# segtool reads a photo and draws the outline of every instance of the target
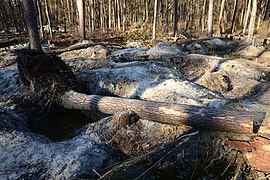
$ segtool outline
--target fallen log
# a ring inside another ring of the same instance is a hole
[[[253,133],[253,122],[256,117],[255,113],[248,112],[244,111],[235,111],[211,108],[196,106],[184,105],[162,102],[147,101],[143,100],[129,99],[114,97],[110,97],[94,95],[88,95],[76,92],[71,90],[67,92],[61,96],[61,103],[65,108],[72,109],[92,110],[99,111],[104,113],[113,114],[118,111],[131,110],[135,112],[140,118],[151,120],[162,123],[177,125],[185,125],[208,129],[241,133]]]
[[[17,52],[18,56],[17,61],[21,78],[25,84],[29,86],[39,95],[50,101],[56,101],[66,108],[73,109],[82,109],[98,111],[109,114],[113,114],[120,111],[130,110],[136,113],[141,118],[151,120],[162,123],[178,125],[185,125],[208,129],[241,133],[253,133],[253,122],[262,122],[265,117],[265,113],[255,113],[243,111],[236,111],[212,108],[171,103],[150,101],[112,97],[108,97],[96,95],[88,95],[76,92],[81,89],[75,76],[67,65],[57,56],[38,52],[33,50],[29,51],[26,50]]]
[[[55,54],[59,54],[70,51],[77,50],[89,47],[94,46],[97,44],[92,41],[89,41],[85,43],[78,43],[65,48],[55,50],[51,51],[55,53]]]
[[[0,42],[0,48],[6,48],[6,47],[14,45],[18,43],[18,39],[17,38],[14,38],[10,39],[4,39],[6,40],[1,39]]]

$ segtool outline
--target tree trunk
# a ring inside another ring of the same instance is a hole
[[[16,31],[18,31],[18,27],[16,21],[14,10],[14,8],[12,4],[11,0],[8,1],[9,3],[11,13],[11,17],[13,22],[14,28],[15,26]]]
[[[165,31],[166,37],[168,35],[168,31],[169,27],[168,28],[169,24],[169,13],[168,4],[168,0],[165,0],[165,13],[166,11],[165,18]]]
[[[72,14],[71,16],[70,4],[70,0],[66,0],[66,4],[67,8],[66,11],[67,9],[67,22],[69,23],[67,23],[70,28],[71,21],[71,18]]]
[[[95,30],[95,16],[94,18],[95,15],[95,11],[94,13],[95,9],[95,4],[94,0],[91,0],[91,28],[92,34]]]
[[[251,1],[253,0],[248,0],[248,5],[246,15],[244,26],[243,30],[243,34],[247,33],[246,32],[246,29],[248,24],[248,20],[250,12],[251,6]]]
[[[118,30],[120,31],[121,30],[121,26],[120,13],[120,4],[119,0],[115,1],[117,2],[117,20]]]
[[[43,24],[43,19],[42,15],[41,6],[40,0],[36,0],[37,7],[39,20],[39,24],[40,28],[39,27],[40,31],[41,39],[44,39],[45,35],[44,37]]]
[[[233,15],[231,27],[230,32],[231,34],[234,33],[235,29],[235,22],[236,12],[237,8],[238,0],[234,0],[234,6]]]
[[[123,24],[122,22],[123,28],[123,33],[127,32],[126,31],[126,25],[127,27],[126,22],[126,0],[124,0],[122,1],[123,5],[123,12],[122,10],[123,16],[122,14],[123,18]]]
[[[208,17],[208,37],[212,37],[213,35],[213,10],[214,0],[209,0],[209,4]]]
[[[200,18],[201,22],[201,31],[203,34],[204,31],[205,19],[204,15],[205,16],[206,2],[206,0],[203,0],[202,11]]]
[[[263,20],[265,20],[269,19],[270,15],[270,0],[268,0],[267,3],[265,12]]]
[[[153,24],[153,28],[152,39],[155,40],[156,38],[156,29],[157,15],[157,6],[158,0],[155,0],[154,7],[154,11]]]
[[[178,11],[177,13],[178,9],[178,0],[174,0],[174,34],[175,38],[177,36],[178,26],[177,28],[178,22]]]
[[[108,0],[108,21],[109,29],[113,28],[112,27],[112,5],[111,7],[112,3],[111,0]]]
[[[257,0],[253,0],[252,7],[252,9],[250,21],[248,33],[247,43],[250,44],[252,43],[253,37],[255,26],[256,15],[257,9]]]
[[[23,3],[25,11],[25,15],[27,23],[28,32],[30,40],[30,45],[31,49],[35,49],[39,51],[42,51],[38,29],[37,23],[37,19],[36,14],[34,8],[34,4],[33,0],[24,0]]]
[[[49,30],[50,38],[53,39],[52,29],[51,26],[51,22],[49,9],[49,5],[47,1],[48,0],[43,1],[45,2],[45,8],[47,20],[48,24],[47,23]]]
[[[222,22],[223,17],[222,19],[225,4],[225,0],[222,0],[220,10],[219,18],[218,22],[219,32],[221,35],[223,33]]]
[[[81,40],[84,40],[85,38],[85,7],[84,0],[77,0],[78,11],[79,15],[79,32]]]
[[[59,6],[58,1],[60,0],[55,0],[54,3],[55,14],[54,12],[55,16],[55,20],[54,27],[57,31],[58,28],[59,22]]]
[[[66,108],[70,109],[74,109],[91,110],[98,111],[109,114],[113,114],[120,111],[129,110],[134,111],[140,118],[145,119],[151,120],[162,123],[177,125],[184,125],[193,126],[206,129],[210,129],[242,133],[253,133],[253,121],[255,117],[255,113],[248,112],[242,111],[234,111],[219,109],[185,105],[176,104],[161,102],[146,101],[142,100],[128,99],[113,97],[109,97],[94,95],[87,95],[75,92],[76,91],[67,91],[61,98],[62,105]]]

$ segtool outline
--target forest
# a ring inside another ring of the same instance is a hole
[[[0,179],[235,179],[270,179],[270,0],[129,0],[0,0]]]
[[[188,38],[197,38],[215,35],[230,34],[247,34],[250,28],[249,25],[254,23],[254,29],[255,33],[267,36],[269,29],[270,4],[268,0],[258,0],[253,2],[252,0],[230,0],[209,1],[205,0],[197,1],[187,1],[167,0],[163,1],[137,0],[128,1],[122,0],[116,0],[100,1],[90,0],[88,1],[82,1],[82,10],[84,18],[83,23],[85,27],[87,38],[128,35],[138,36],[143,39],[154,38],[154,30],[158,37],[183,35]],[[38,25],[42,39],[53,39],[54,33],[61,32],[77,34],[78,32],[77,28],[79,25],[79,13],[78,9],[80,8],[75,0],[61,0],[57,1],[47,0],[36,0],[34,3],[34,10],[37,15]],[[0,29],[5,30],[12,30],[16,32],[22,32],[26,30],[26,21],[21,0],[0,0],[0,6],[1,10],[0,15]]]

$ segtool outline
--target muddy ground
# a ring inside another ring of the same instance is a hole
[[[132,179],[136,178],[149,179],[185,179],[189,178],[204,179],[256,178],[261,179],[269,178],[270,168],[265,159],[259,163],[250,158],[254,154],[253,150],[244,151],[242,146],[235,146],[230,142],[252,142],[258,138],[257,134],[247,135],[181,126],[166,125],[143,119],[131,125],[122,125],[116,124],[122,116],[117,113],[112,116],[96,112],[73,110],[67,110],[37,96],[23,85],[19,77],[16,60],[16,54],[11,51],[1,51],[0,62],[0,149],[2,153],[0,157],[0,179],[45,179],[49,178],[86,179],[108,178],[115,179]],[[97,46],[66,52],[59,55],[66,64],[70,66],[83,87],[84,93],[175,103],[238,110],[269,113],[270,107],[270,60],[266,54],[270,52],[264,47],[246,46],[241,42],[217,38],[174,44],[162,43],[150,48],[140,48],[128,47],[124,49],[118,50],[109,46]],[[269,148],[263,151],[264,156],[270,152]],[[267,137],[263,137],[266,142],[266,146],[270,146]],[[262,158],[260,153],[257,158]]]

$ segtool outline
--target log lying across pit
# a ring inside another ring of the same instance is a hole
[[[17,53],[18,55],[17,61],[21,78],[27,86],[29,84],[33,91],[44,97],[46,100],[60,102],[65,108],[74,109],[79,109],[94,110],[109,114],[125,110],[130,110],[136,113],[141,118],[168,124],[181,125],[187,125],[201,128],[242,133],[253,133],[253,122],[263,122],[265,118],[265,113],[255,113],[243,111],[236,111],[212,108],[187,105],[182,105],[173,103],[157,102],[141,100],[120,98],[116,97],[109,97],[94,95],[87,95],[82,93],[78,93],[80,87],[76,78],[69,67],[57,56],[34,51],[27,51],[23,50]],[[269,134],[270,128],[266,128],[264,132]]]
[[[112,97],[93,95],[87,95],[73,91],[69,91],[61,96],[62,104],[65,108],[72,109],[94,110],[99,111],[105,113],[112,114],[119,111],[130,110],[134,111],[140,118],[152,120],[158,122],[169,124],[178,125],[186,125],[198,127],[205,129],[209,129],[242,133],[253,133],[253,122],[257,115],[254,113],[243,111],[234,111],[219,109],[202,107],[198,106],[183,105],[170,103],[149,101],[141,100],[120,98],[116,97]]]

